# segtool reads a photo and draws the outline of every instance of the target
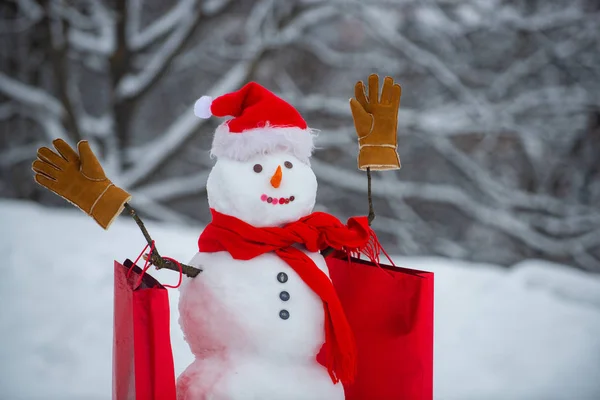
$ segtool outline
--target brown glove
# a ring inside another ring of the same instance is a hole
[[[371,74],[369,78],[369,94],[366,98],[364,85],[362,81],[357,82],[355,89],[355,98],[350,100],[350,104],[355,126],[359,140],[358,168],[362,170],[369,168],[373,170],[392,170],[401,168],[400,160],[397,150],[397,124],[398,110],[400,105],[401,89],[400,85],[394,83],[392,77],[385,77],[381,97],[379,99],[379,83],[377,74]]]
[[[128,193],[116,186],[107,178],[99,162],[93,153],[87,141],[79,141],[78,146],[79,156],[64,140],[56,139],[53,144],[59,154],[46,147],[41,147],[37,152],[38,159],[33,162],[32,168],[35,173],[35,181],[78,207],[83,211],[94,218],[98,224],[107,229],[115,218],[122,212],[125,203],[132,198]]]

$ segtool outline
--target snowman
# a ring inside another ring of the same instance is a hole
[[[335,232],[347,232],[347,228],[333,217],[323,213],[312,213],[316,198],[317,182],[309,162],[313,147],[313,133],[301,116],[293,107],[263,87],[251,82],[238,91],[213,99],[203,97],[196,103],[195,112],[199,118],[233,116],[215,131],[211,153],[217,160],[207,180],[208,200],[213,218],[199,239],[199,251],[189,263],[204,270],[197,278],[189,279],[182,285],[179,306],[180,324],[195,359],[179,377],[177,383],[177,397],[182,400],[219,399],[227,400],[276,399],[336,400],[345,398],[342,382],[351,381],[354,358],[353,336],[331,283],[325,261],[319,250],[339,238]],[[329,361],[321,365],[315,356],[326,346]]]

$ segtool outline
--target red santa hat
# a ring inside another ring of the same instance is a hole
[[[195,104],[193,113],[200,118],[210,118],[211,115],[219,117],[232,116],[233,118],[221,124],[216,130],[211,150],[211,154],[217,157],[225,157],[240,161],[245,161],[258,154],[266,154],[276,151],[288,151],[307,164],[314,148],[313,141],[313,133],[297,110],[292,106],[262,86],[254,82],[250,82],[239,90],[213,99],[208,96],[202,96]]]

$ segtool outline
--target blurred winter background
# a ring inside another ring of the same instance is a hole
[[[373,225],[387,249],[405,266],[436,271],[436,397],[440,399],[600,399],[600,88],[600,3],[594,0],[259,0],[110,0],[7,0],[0,2],[0,198],[0,247],[3,260],[0,323],[0,399],[67,399],[110,398],[112,258],[134,257],[144,243],[132,222],[123,217],[107,234],[63,200],[34,184],[30,167],[37,148],[60,136],[72,144],[84,138],[92,143],[110,179],[132,192],[133,200],[165,254],[190,259],[199,230],[209,219],[204,182],[213,162],[207,152],[217,121],[195,119],[191,106],[200,95],[220,95],[237,89],[250,80],[258,81],[294,104],[313,127],[321,130],[312,164],[319,181],[318,208],[343,217],[367,213],[366,176],[356,169],[357,145],[348,103],[355,82],[374,72],[394,77],[404,88],[398,126],[402,170],[374,174],[373,187],[377,217]],[[175,351],[178,371],[190,360],[174,320]]]

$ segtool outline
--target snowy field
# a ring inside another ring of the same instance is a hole
[[[461,400],[555,400],[600,400],[600,279],[562,266],[539,261],[525,261],[508,270],[493,265],[475,264],[439,258],[396,258],[398,264],[411,268],[434,271],[436,275],[436,340],[435,345],[436,399]],[[112,311],[113,259],[135,258],[145,243],[134,222],[122,217],[107,233],[79,211],[47,209],[31,203],[20,203],[2,200],[0,204],[0,248],[3,264],[0,286],[0,361],[0,399],[109,399],[111,394]],[[147,223],[148,227],[163,254],[182,260],[189,260],[195,252],[199,229],[183,228]],[[177,325],[177,309],[178,291],[171,293],[173,343],[177,373],[181,372],[192,358]],[[159,271],[152,274],[165,283],[176,283],[176,273]]]

